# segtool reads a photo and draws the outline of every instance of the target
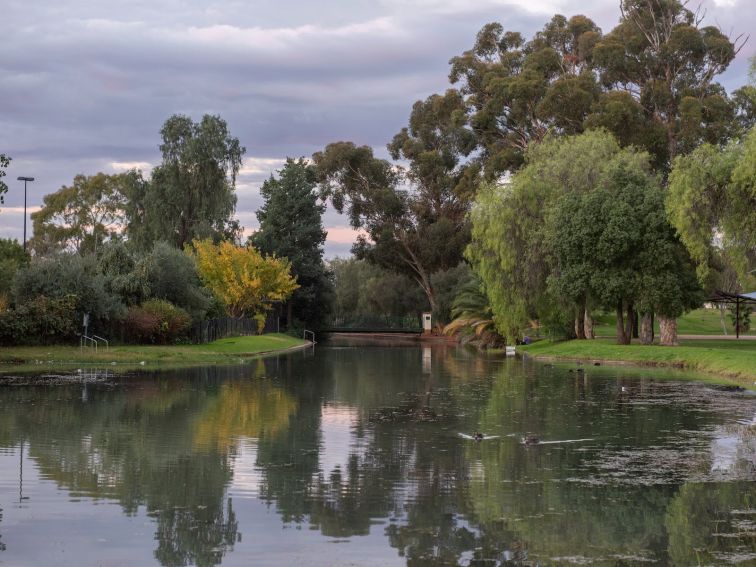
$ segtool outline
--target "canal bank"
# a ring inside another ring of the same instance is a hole
[[[114,346],[108,349],[100,348],[96,351],[92,349],[82,349],[77,346],[38,346],[3,348],[0,352],[0,376],[13,372],[32,370],[43,370],[47,367],[76,366],[108,365],[129,367],[142,366],[156,367],[191,366],[237,363],[242,359],[253,356],[259,356],[304,348],[312,343],[285,334],[274,333],[257,336],[231,337],[200,345],[128,345]]]
[[[518,346],[517,351],[539,360],[580,362],[590,364],[619,364],[683,369],[710,374],[752,388],[756,385],[756,341],[706,340],[683,340],[680,346],[671,347],[639,344],[619,345],[610,339],[596,339],[589,341],[574,340],[561,342],[539,341],[529,345]]]

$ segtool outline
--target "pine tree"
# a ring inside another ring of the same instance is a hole
[[[318,201],[314,170],[302,158],[295,160],[289,158],[283,168],[278,173],[278,178],[272,176],[264,182],[261,191],[265,203],[256,213],[261,228],[249,238],[250,242],[265,254],[288,258],[292,266],[292,273],[297,279],[299,286],[287,304],[287,323],[290,330],[295,326],[295,321],[301,322],[308,328],[318,328],[330,310],[332,287],[323,260],[323,246],[327,234],[322,225],[322,215],[326,207]]]

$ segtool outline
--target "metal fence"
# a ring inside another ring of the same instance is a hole
[[[419,332],[422,330],[420,316],[385,316],[370,314],[350,314],[345,316],[341,316],[337,315],[331,318],[325,325],[325,330],[334,331],[368,331],[375,332],[384,331]]]

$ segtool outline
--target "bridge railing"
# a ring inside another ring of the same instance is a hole
[[[324,326],[326,331],[340,331],[344,332],[349,331],[369,331],[378,332],[382,331],[401,332],[419,332],[422,330],[420,316],[396,316],[365,314],[351,314],[349,315],[337,315],[332,317]]]

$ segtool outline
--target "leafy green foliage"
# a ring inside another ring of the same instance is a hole
[[[475,274],[470,272],[457,288],[455,296],[452,303],[450,317],[452,321],[444,327],[444,333],[450,335],[457,335],[462,343],[468,343],[485,348],[493,347],[501,345],[503,339],[496,331],[488,298],[482,288],[482,282]]]
[[[140,174],[134,170],[126,173],[110,175],[99,173],[93,176],[77,175],[71,186],[64,186],[56,192],[45,196],[43,208],[31,214],[34,232],[30,245],[39,256],[60,251],[72,251],[81,254],[96,252],[108,240],[119,237],[125,227],[124,210],[126,197],[130,192],[130,188],[141,180]]]
[[[643,312],[655,312],[668,317],[677,317],[686,310],[698,305],[702,300],[689,257],[668,223],[664,212],[662,191],[657,182],[645,172],[631,169],[625,164],[620,164],[605,184],[586,194],[568,193],[553,206],[548,223],[548,238],[556,266],[550,280],[558,294],[575,297],[576,292],[585,293],[594,298],[605,308],[635,306]]]
[[[745,304],[740,306],[739,314],[735,306],[731,306],[728,311],[733,327],[738,328],[740,333],[747,333],[751,328],[751,316],[753,312],[753,308],[750,304]]]
[[[733,104],[722,87],[714,82],[714,78],[726,69],[735,56],[737,48],[723,32],[712,26],[701,27],[698,17],[677,0],[621,0],[622,18],[617,26],[595,44],[592,55],[602,86],[611,91],[631,93],[633,101],[627,100],[626,108],[632,108],[637,101],[650,121],[636,123],[638,141],[645,140],[641,145],[653,155],[656,164],[666,164],[678,154],[689,152],[702,142],[719,143],[730,137],[737,125]],[[666,133],[666,144],[660,145],[659,126]],[[616,131],[619,138],[624,141],[627,137]]]
[[[329,267],[333,275],[335,294],[333,316],[335,322],[351,320],[364,316],[378,317],[417,317],[420,311],[427,309],[427,299],[421,289],[411,280],[405,276],[384,270],[363,260],[337,258],[329,262]]]
[[[576,137],[548,139],[528,151],[526,164],[506,186],[486,186],[479,194],[473,213],[473,242],[467,250],[475,270],[484,282],[498,331],[512,341],[518,339],[531,320],[538,319],[555,328],[567,326],[575,308],[584,309],[594,304],[612,308],[630,309],[633,304],[645,302],[645,309],[674,317],[700,300],[686,251],[681,247],[665,218],[661,188],[650,172],[647,156],[629,149],[622,149],[608,132],[590,131]]]
[[[5,345],[32,344],[50,344],[72,340],[77,329],[76,309],[77,299],[74,295],[66,295],[55,298],[50,298],[43,295],[38,295],[22,305],[15,308],[0,312],[0,344]]]
[[[261,192],[265,204],[256,213],[261,228],[250,237],[249,242],[264,254],[287,258],[291,263],[291,272],[299,285],[289,301],[291,305],[291,317],[301,321],[307,329],[317,329],[328,315],[332,298],[332,287],[323,260],[323,245],[327,236],[322,224],[322,215],[326,207],[318,202],[314,168],[306,163],[304,159],[294,160],[289,158],[277,178],[272,176],[262,184]],[[294,321],[288,321],[290,327]]]
[[[5,239],[0,238],[0,302],[4,296],[7,299],[11,291],[12,283],[16,273],[21,267],[27,265],[31,259],[28,253],[24,251],[23,247],[17,240]]]
[[[163,240],[181,249],[195,238],[237,238],[240,228],[231,218],[236,206],[235,183],[245,149],[229,132],[226,122],[218,116],[205,115],[198,124],[186,116],[174,115],[167,120],[161,130],[162,143],[160,147],[163,162],[153,170],[151,182],[136,184],[130,196],[128,234],[138,248],[147,249],[155,242]]]
[[[469,239],[469,227],[465,217],[467,206],[464,198],[449,192],[451,185],[446,182],[429,187],[421,184],[413,192],[400,188],[401,173],[387,161],[375,158],[370,147],[358,147],[350,142],[338,142],[313,155],[322,198],[329,198],[338,212],[346,211],[354,228],[361,228],[367,233],[359,237],[352,251],[357,257],[414,279],[425,293],[431,306],[435,306],[435,296],[430,277],[432,273],[456,266]]]
[[[4,154],[0,154],[0,204],[4,204],[4,195],[8,190],[7,184],[1,179],[7,175],[5,170],[10,164],[11,158]]]
[[[432,274],[431,280],[436,296],[436,309],[433,313],[433,321],[439,325],[445,325],[451,321],[454,302],[461,288],[467,284],[473,276],[470,266],[465,262],[461,262],[458,266]]]
[[[715,286],[717,271],[722,272],[727,265],[721,263],[723,259],[728,260],[738,273],[741,285],[752,285],[754,279],[750,273],[756,266],[756,157],[756,129],[752,129],[742,142],[734,142],[721,149],[705,143],[688,156],[680,157],[675,161],[669,180],[669,191],[666,204],[670,220],[696,262],[699,280],[710,288]]]
[[[175,342],[185,336],[191,324],[191,318],[187,312],[167,301],[158,299],[152,299],[145,302],[140,306],[133,306],[129,308],[124,320],[126,336],[132,341],[140,343],[163,344],[169,344]]]
[[[123,306],[119,298],[107,290],[104,276],[99,272],[96,259],[92,255],[83,257],[76,254],[66,254],[55,257],[36,259],[18,271],[13,284],[13,299],[17,307],[30,302],[41,295],[53,300],[68,297],[74,298],[74,306],[75,316],[72,322],[78,330],[84,313],[90,313],[92,328],[99,328],[118,318],[123,313]]]
[[[599,87],[591,71],[594,47],[602,35],[597,26],[586,16],[575,16],[569,19],[557,14],[532,40],[526,42],[520,33],[507,31],[498,23],[487,24],[479,31],[473,49],[451,59],[450,82],[459,84],[470,114],[470,122],[478,140],[482,160],[488,179],[496,179],[505,171],[518,168],[523,162],[526,149],[533,142],[540,142],[550,132],[566,134],[580,133],[583,129],[583,122],[600,93]]]
[[[203,288],[195,261],[192,257],[164,242],[157,242],[149,254],[145,255],[135,266],[134,273],[138,286],[146,284],[149,293],[147,297],[165,300],[189,312],[195,320],[203,318],[205,314],[212,304],[212,294],[207,290]]]
[[[565,193],[587,193],[606,181],[612,166],[617,160],[633,162],[643,168],[643,158],[620,148],[615,139],[606,131],[590,131],[579,136],[568,138],[548,138],[540,144],[532,146],[526,155],[527,163],[506,185],[486,185],[481,188],[472,211],[473,239],[467,254],[486,289],[499,333],[513,342],[521,338],[522,331],[535,319],[548,319],[557,326],[565,322],[558,312],[565,307],[547,284],[551,269],[548,250],[546,223],[549,208]],[[577,272],[580,277],[570,290],[563,290],[571,303],[585,296],[583,276]]]

